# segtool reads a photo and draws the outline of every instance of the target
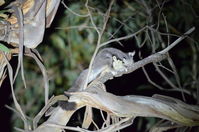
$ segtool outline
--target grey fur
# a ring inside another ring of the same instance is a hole
[[[132,54],[126,53],[123,52],[115,48],[104,48],[99,52],[94,60],[91,72],[90,73],[88,80],[88,84],[89,83],[95,79],[100,75],[100,73],[106,69],[112,70],[109,72],[113,72],[114,69],[112,68],[113,60],[113,56],[114,56],[118,59],[122,61],[125,60],[130,61],[128,62],[133,62],[133,58]],[[81,73],[73,85],[68,91],[69,92],[81,91],[82,89],[82,85],[83,87],[86,82],[86,78],[88,73],[88,69],[85,70],[81,72]]]

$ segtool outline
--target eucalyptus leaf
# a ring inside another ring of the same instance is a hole
[[[0,50],[8,53],[10,52],[10,49],[8,48],[4,45],[0,43]]]

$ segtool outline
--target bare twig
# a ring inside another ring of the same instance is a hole
[[[123,40],[131,38],[145,30],[147,27],[147,26],[143,28],[134,33],[123,37],[112,39],[108,41],[101,44],[100,43],[100,47],[102,47],[109,44],[114,42]]]
[[[16,98],[13,86],[14,82],[13,81],[13,70],[11,66],[3,52],[2,53],[7,64],[9,76],[11,88],[12,97],[16,108],[19,112],[20,114],[20,116],[24,123],[24,126],[25,130],[29,130],[29,128],[30,128],[25,115],[22,110],[21,107],[18,102]]]
[[[49,80],[47,75],[46,68],[45,67],[34,53],[32,53],[32,52],[28,47],[27,49],[27,55],[31,56],[33,59],[34,57],[34,59],[39,67],[42,73],[43,77],[44,86],[45,94],[45,104],[47,104],[49,95]],[[35,50],[36,52],[36,49]]]
[[[189,35],[191,33],[195,30],[195,27],[192,27],[192,28],[188,30],[188,31],[184,33],[184,35],[180,37],[176,40],[170,45],[166,48],[160,52],[158,53],[162,54],[165,54],[166,53],[179,43],[181,41],[185,38],[188,36],[186,35]]]
[[[90,21],[91,19],[92,24],[95,28],[98,34],[98,36],[97,45],[92,57],[90,63],[89,67],[88,76],[86,78],[86,82],[89,82],[88,81],[88,78],[90,74],[94,60],[94,59],[96,56],[98,51],[102,44],[101,43],[102,36],[105,30],[109,17],[112,6],[114,2],[114,0],[112,0],[106,13],[107,14],[104,19],[104,22],[103,27],[101,32],[98,30],[94,22],[91,14],[90,13],[90,11],[88,7],[88,2],[87,0],[86,6],[88,11],[90,15]],[[85,82],[85,86],[83,86],[83,89],[85,89],[87,85],[87,83],[86,83]]]
[[[84,14],[86,15],[79,14],[70,9],[64,2],[63,0],[61,2],[65,8],[73,14],[80,17],[89,17],[89,14]]]

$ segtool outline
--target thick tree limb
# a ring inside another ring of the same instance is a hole
[[[97,88],[93,89],[91,88],[84,92],[79,92],[73,93],[73,96],[72,96],[70,101],[74,101],[75,102],[80,103],[84,102],[85,105],[88,105],[105,111],[112,115],[114,115],[120,117],[133,117],[131,116],[140,117],[138,116],[145,117],[156,117],[169,120],[176,123],[187,126],[195,126],[199,125],[199,107],[194,106],[183,103],[183,102],[173,98],[159,95],[159,98],[157,95],[153,97],[138,96],[134,95],[124,96],[117,96],[110,93],[106,92],[101,89]]]

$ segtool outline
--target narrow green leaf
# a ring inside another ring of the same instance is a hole
[[[10,52],[10,49],[8,48],[4,45],[0,43],[0,50],[6,52]]]

